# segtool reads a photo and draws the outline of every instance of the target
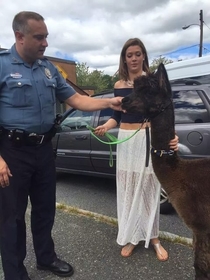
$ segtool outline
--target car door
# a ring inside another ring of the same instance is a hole
[[[96,172],[106,174],[111,177],[113,176],[114,178],[116,171],[116,145],[110,145],[102,143],[97,139],[93,136],[91,138],[91,160]],[[95,120],[94,127],[97,127],[98,125],[102,125],[110,118],[113,113],[113,109],[108,108],[97,112]],[[118,128],[115,128],[110,130],[107,132],[117,137],[118,132]],[[99,137],[99,139],[105,142],[109,142],[105,135],[104,137]]]
[[[66,171],[74,173],[80,173],[84,171],[93,171],[93,167],[90,158],[90,137],[91,139],[90,131],[85,127],[88,125],[93,125],[94,112],[85,112],[78,110],[70,110],[68,115],[66,117],[62,122],[59,131],[56,135],[54,139],[54,148],[57,144],[57,151],[56,166],[57,170]]]
[[[107,175],[115,177],[116,171],[116,145],[110,145],[102,143],[97,139],[93,136],[91,138],[91,160],[96,172],[105,174],[109,174]],[[113,110],[109,108],[96,112],[94,123],[94,127],[97,127],[98,125],[102,125],[112,116],[113,112]],[[107,132],[111,134],[116,137],[117,137],[119,127],[108,130],[110,131]],[[107,94],[103,94],[102,98],[110,98],[114,96],[114,92]],[[105,135],[104,137],[99,137],[101,141],[108,142],[108,140]]]
[[[175,124],[176,133],[178,134],[180,143],[179,148],[179,153],[182,157],[189,158],[210,157],[210,148],[209,150],[210,142],[210,107],[209,100],[205,91],[205,87],[203,89],[193,86],[188,87],[177,87],[173,88],[173,98],[175,113]]]

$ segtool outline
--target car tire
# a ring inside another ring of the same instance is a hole
[[[160,204],[160,214],[170,214],[175,211],[174,210],[174,209],[171,203],[169,202],[167,194],[163,188],[161,188]]]

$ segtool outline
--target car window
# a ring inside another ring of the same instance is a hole
[[[99,125],[103,125],[112,115],[113,114],[113,110],[110,108],[106,108],[108,109],[104,109],[100,111],[99,120]]]
[[[175,113],[175,123],[179,124],[194,123],[199,123],[197,122],[203,123],[210,122],[210,118],[209,113],[205,107],[205,106],[202,100],[199,95],[199,92],[195,90],[183,90],[179,91],[174,91],[173,93],[173,97]]]
[[[68,116],[61,124],[61,126],[62,130],[66,131],[71,130],[77,130],[86,129],[86,126],[91,124],[91,120],[93,113],[94,112],[86,112],[78,110],[75,110],[69,115]]]

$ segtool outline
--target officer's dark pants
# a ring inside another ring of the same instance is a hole
[[[0,154],[6,162],[13,176],[10,179],[10,185],[4,188],[0,187],[0,245],[3,269],[5,276],[5,280],[24,280],[27,275],[26,267],[23,264],[26,254],[26,235],[25,214],[29,195],[32,207],[31,214],[31,227],[36,258],[38,263],[47,265],[52,263],[56,256],[54,249],[54,244],[51,235],[51,231],[53,226],[55,213],[55,192],[56,178],[54,156],[51,141],[41,146],[23,146],[18,148],[13,146],[9,139],[4,139],[0,145]]]

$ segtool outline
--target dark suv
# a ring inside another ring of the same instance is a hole
[[[77,174],[115,178],[115,166],[116,146],[112,146],[114,163],[112,168],[109,166],[110,152],[109,146],[100,142],[91,135],[90,131],[86,126],[96,127],[106,122],[112,114],[112,110],[108,109],[92,112],[83,112],[78,110],[70,109],[63,114],[63,119],[59,131],[53,140],[54,147],[57,147],[57,152],[56,165],[57,171],[67,172]],[[172,86],[175,111],[176,132],[179,137],[179,155],[186,158],[193,158],[206,157],[210,156],[210,85],[189,85],[184,84]],[[167,195],[162,188],[161,199],[161,213],[169,213],[172,209],[171,205],[168,201]],[[113,97],[113,92],[94,95],[93,98],[102,98]],[[110,129],[109,133],[117,136],[118,128]],[[104,136],[100,139],[107,141]]]

